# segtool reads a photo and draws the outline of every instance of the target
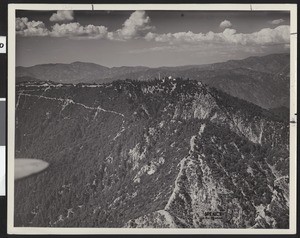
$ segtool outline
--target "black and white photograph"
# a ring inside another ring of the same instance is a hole
[[[295,174],[291,175],[296,159],[291,152],[291,86],[296,79],[291,71],[291,11],[282,9],[251,11],[213,9],[203,10],[184,9],[178,8],[155,10],[128,8],[121,10],[94,9],[90,10],[16,9],[13,21],[15,25],[14,34],[15,44],[13,88],[15,93],[9,102],[14,104],[12,116],[13,151],[8,158],[13,173],[10,188],[12,228],[115,228],[121,228],[128,233],[148,228],[165,232],[191,230],[196,233],[218,229],[225,230],[284,232],[295,228],[294,214],[295,199],[291,200],[291,179],[295,183]]]

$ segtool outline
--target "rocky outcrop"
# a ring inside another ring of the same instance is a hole
[[[289,194],[288,190],[289,178],[288,123],[280,120],[271,113],[259,107],[210,88],[196,81],[177,79],[166,79],[143,82],[129,80],[97,85],[93,84],[65,84],[24,82],[17,86],[16,105],[16,157],[39,158],[51,164],[47,172],[15,182],[15,222],[17,226],[103,227],[212,228],[287,228],[289,223]]]

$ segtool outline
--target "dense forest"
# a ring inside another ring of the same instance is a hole
[[[15,226],[52,227],[211,227],[238,228],[287,228],[289,223],[288,205],[289,199],[289,122],[275,113],[207,86],[197,81],[171,77],[144,82],[135,80],[118,80],[111,83],[99,84],[63,84],[51,82],[21,82],[17,84],[16,103],[16,158],[32,158],[44,160],[50,164],[49,168],[43,173],[16,181],[15,188]]]

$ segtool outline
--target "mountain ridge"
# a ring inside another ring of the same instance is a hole
[[[107,66],[99,64],[94,62],[78,61],[74,61],[70,63],[45,63],[28,66],[18,66],[15,68],[31,68],[37,66],[43,66],[60,65],[81,64],[88,64],[92,65],[101,66],[109,69],[126,67],[131,68],[137,67],[150,69],[169,68],[177,68],[184,67],[182,68],[189,67],[205,67],[211,65],[215,65],[227,63],[242,61],[248,61],[252,59],[261,58],[280,57],[285,57],[291,55],[288,53],[273,53],[275,54],[270,54],[262,56],[251,56],[241,59],[237,59],[224,61],[206,64],[192,64],[173,66],[167,66],[151,67],[143,65],[129,66],[130,65],[118,66]]]
[[[17,182],[15,186],[15,226],[87,227],[206,228],[288,228],[289,197],[288,193],[289,173],[289,122],[275,118],[265,109],[193,80],[173,79],[147,81],[121,80],[105,84],[65,84],[45,82],[24,82],[17,85],[16,100],[16,157],[41,158],[51,164],[48,171],[37,176]]]
[[[250,57],[243,60],[232,60],[225,62],[205,65],[151,68],[140,66],[134,67],[126,66],[110,68],[92,63],[88,63],[74,62],[70,64],[61,64],[39,65],[28,68],[16,68],[17,82],[22,80],[26,77],[31,77],[33,81],[37,80],[58,82],[63,83],[96,83],[98,84],[111,82],[120,79],[129,79],[145,81],[151,80],[155,78],[161,78],[171,76],[174,78],[179,77],[187,79],[188,78],[199,81],[224,91],[232,95],[256,104],[264,108],[273,108],[282,106],[289,107],[289,54],[274,54],[261,57]]]

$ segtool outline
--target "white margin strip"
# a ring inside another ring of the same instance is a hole
[[[8,50],[8,63],[9,67],[8,74],[9,78],[8,83],[9,100],[7,105],[8,109],[8,136],[7,140],[8,152],[8,201],[7,230],[8,234],[296,234],[296,228],[296,147],[296,126],[291,126],[290,136],[291,140],[290,147],[290,216],[290,229],[193,229],[169,229],[141,228],[137,229],[123,228],[45,228],[19,227],[14,227],[13,215],[14,213],[14,152],[15,105],[15,11],[18,10],[105,10],[179,10],[228,11],[248,11],[252,10],[259,11],[290,11],[291,15],[291,31],[297,29],[297,4],[86,4],[82,5],[74,4],[8,4],[8,39],[10,43]],[[297,54],[295,49],[297,42],[291,36],[291,82],[296,86]],[[293,109],[296,104],[296,88],[291,87],[291,105]]]

